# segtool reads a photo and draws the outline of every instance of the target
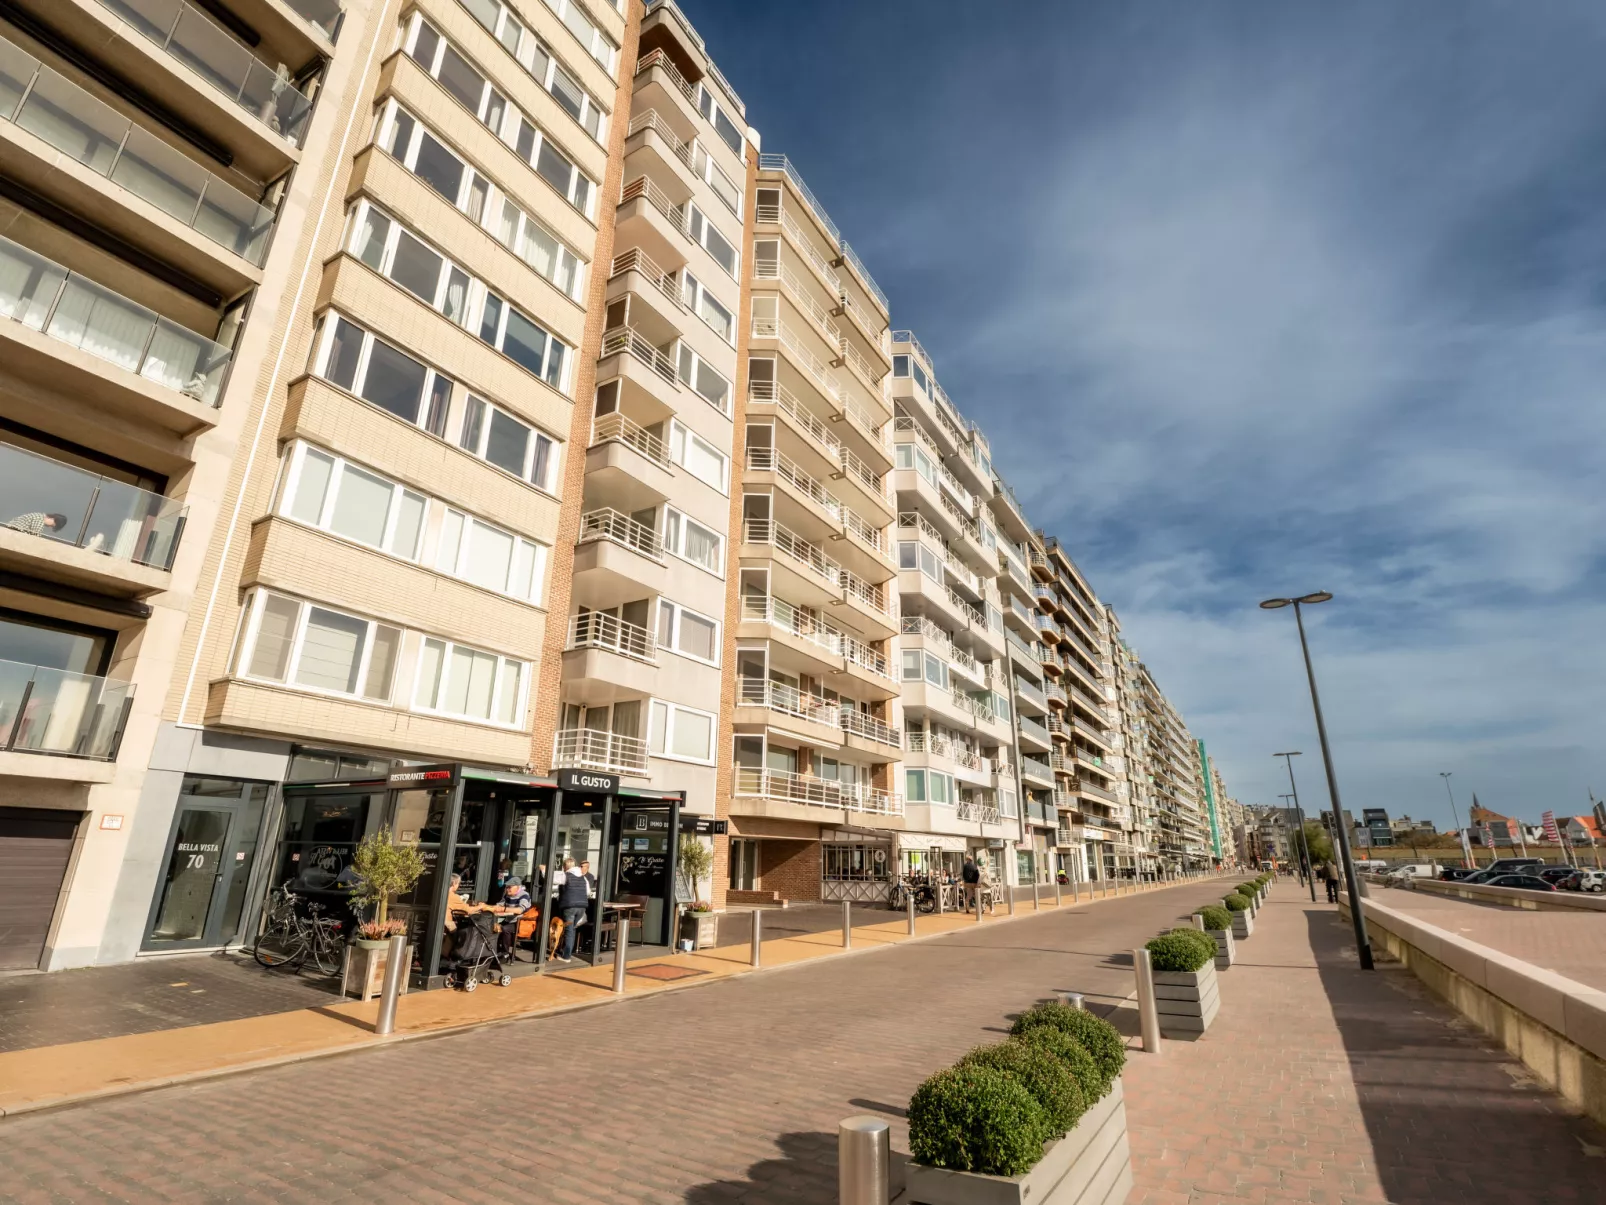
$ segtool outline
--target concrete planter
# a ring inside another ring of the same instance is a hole
[[[898,1205],[1123,1205],[1133,1185],[1122,1081],[1117,1077],[1110,1092],[1085,1113],[1068,1135],[1046,1145],[1042,1160],[1022,1176],[1001,1177],[907,1164],[905,1191],[895,1199]]]
[[[1207,930],[1208,935],[1215,939],[1217,950],[1215,965],[1218,971],[1228,969],[1236,959],[1234,938],[1232,928],[1221,930]]]
[[[1232,933],[1236,940],[1246,940],[1251,936],[1254,925],[1254,916],[1249,912],[1234,912]]]
[[[1206,1031],[1219,1010],[1219,995],[1216,968],[1212,961],[1196,972],[1173,972],[1155,971],[1153,975],[1157,1008],[1162,1038],[1195,1040]]]

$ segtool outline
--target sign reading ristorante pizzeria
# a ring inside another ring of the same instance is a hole
[[[439,786],[450,785],[455,779],[455,767],[451,765],[437,765],[433,766],[419,766],[393,770],[386,781],[389,787],[427,786]]]

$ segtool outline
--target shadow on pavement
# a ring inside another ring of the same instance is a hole
[[[1586,1118],[1570,1115],[1565,1102],[1531,1079],[1524,1068],[1481,1033],[1464,1024],[1401,964],[1380,962],[1373,973],[1358,969],[1350,927],[1320,905],[1305,905],[1306,923],[1320,978],[1348,1056],[1350,1072],[1387,1200],[1395,1205],[1509,1205],[1517,1201],[1585,1202],[1606,1200],[1606,1161],[1586,1157],[1585,1146],[1606,1147],[1606,1133]]]
[[[838,1199],[837,1166],[837,1135],[817,1132],[782,1133],[776,1140],[782,1157],[763,1160],[748,1167],[745,1179],[716,1181],[694,1186],[685,1192],[686,1205],[728,1205],[732,1203],[791,1202],[833,1205]],[[894,1182],[902,1183],[902,1158],[894,1151]]]

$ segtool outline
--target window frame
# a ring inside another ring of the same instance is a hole
[[[717,714],[688,706],[671,700],[650,696],[648,700],[646,742],[649,756],[688,764],[711,765],[715,764],[715,752],[718,746],[719,718]],[[697,757],[671,752],[675,726],[675,715],[682,712],[709,720],[708,754],[704,757]],[[663,716],[663,728],[660,733],[660,708]],[[654,746],[661,742],[661,749]]]
[[[725,375],[715,368],[685,340],[681,338],[676,357],[676,374],[678,379],[722,415],[728,418],[732,416],[734,385]],[[708,396],[695,382],[694,378],[698,377],[702,371],[707,371],[724,384],[725,405],[721,404]],[[691,357],[691,372],[688,376],[685,363],[687,357]]]
[[[701,435],[677,417],[672,416],[668,436],[668,449],[671,462],[683,469],[694,478],[716,490],[723,495],[728,496],[730,485],[731,457],[721,448]],[[706,451],[718,457],[720,468],[720,478],[718,482],[710,481],[689,465],[683,457],[683,452],[693,440],[705,447]]]
[[[726,552],[726,536],[674,506],[666,504],[663,508],[662,529],[659,542],[665,551],[686,563],[693,565],[720,578],[724,579]],[[714,568],[689,556],[683,551],[687,524],[692,524],[713,537],[717,551],[718,567]],[[670,533],[672,527],[677,531],[673,539]],[[679,521],[672,523],[672,517]]]
[[[505,731],[528,731],[528,726],[522,721],[529,708],[529,692],[532,664],[522,659],[429,633],[420,632],[408,707],[413,713],[490,727]],[[453,651],[461,648],[471,653],[495,658],[497,663],[491,703],[492,717],[482,717],[449,711],[420,703],[419,696],[424,683],[423,668],[427,646],[432,642],[442,646],[439,675],[431,691],[438,699],[449,686]],[[514,721],[504,721],[494,718],[499,710],[498,704],[502,699],[504,665],[516,665],[519,670],[518,694],[513,707]]]
[[[504,407],[472,391],[467,391],[462,416],[455,445],[486,465],[554,497],[558,495],[563,441]],[[488,446],[491,426],[490,417],[491,412],[499,413],[505,418],[523,427],[533,435],[525,456],[527,466],[522,474],[516,474],[486,457],[484,449]],[[472,408],[477,405],[484,408],[474,446],[467,444]],[[540,461],[540,443],[546,441],[549,449],[546,461],[546,481],[538,481],[532,475]]]
[[[731,347],[736,347],[737,322],[735,311],[726,305],[688,268],[682,268],[681,273],[681,301],[712,331]],[[701,311],[705,302],[726,314],[726,333],[722,333]]]
[[[536,606],[544,606],[546,575],[550,561],[550,548],[544,542],[532,539],[510,529],[488,521],[473,513],[444,502],[439,504],[443,512],[441,524],[437,530],[428,560],[435,571],[471,586]],[[497,535],[508,537],[512,542],[506,578],[511,578],[516,570],[521,547],[530,546],[532,594],[520,594],[505,586],[500,589],[470,578],[465,570],[473,546],[473,530],[478,525]],[[452,569],[443,568],[441,564],[446,526],[454,517],[461,521]]]
[[[388,707],[394,707],[408,628],[351,613],[340,607],[319,602],[283,591],[257,586],[249,590],[242,613],[241,637],[238,641],[232,676],[244,681],[280,687],[314,695]],[[356,675],[359,684],[354,691],[348,692],[303,683],[296,680],[304,652],[306,631],[314,608],[366,624]],[[277,679],[250,672],[249,666],[256,653],[263,614],[270,596],[294,603],[299,610],[289,640],[290,647],[283,678]],[[397,632],[397,658],[391,669],[390,682],[383,697],[364,694],[372,664],[377,632],[381,628]]]
[[[418,359],[332,306],[319,316],[315,333],[312,374],[327,383],[413,427],[443,439],[458,382],[424,361]],[[424,384],[419,398],[417,418],[409,419],[363,394],[376,342],[425,369]],[[350,385],[344,385],[329,375],[341,322],[361,333],[361,344]],[[442,381],[447,386],[444,406],[437,412],[433,406]]]
[[[663,596],[659,596],[657,618],[653,631],[654,644],[657,649],[675,654],[698,663],[718,668],[721,663],[722,652],[723,626],[720,620],[692,609]],[[713,625],[713,659],[707,659],[685,650],[679,646],[682,618],[686,615]],[[671,643],[666,644],[661,641],[662,625],[666,611],[671,617]]]
[[[721,270],[725,270],[730,277],[739,284],[742,258],[739,243],[733,243],[702,209],[693,201],[687,201],[686,206],[686,232],[693,242],[703,249]],[[717,236],[731,251],[733,263],[731,268],[726,268],[714,251],[708,246],[708,237],[710,232]]]
[[[739,158],[744,158],[746,138],[742,122],[737,121],[726,109],[705,83],[699,82],[694,106],[705,119],[722,144]],[[725,117],[732,127],[737,141],[735,146],[725,138],[714,115],[716,112]]]
[[[279,517],[411,564],[418,564],[423,559],[432,507],[439,504],[436,500],[389,477],[338,453],[298,440],[288,450],[279,505],[276,511]],[[380,542],[375,544],[336,530],[331,526],[347,467],[391,485],[392,493]],[[300,498],[307,458],[310,453],[328,457],[334,461],[317,520],[312,521],[296,516],[293,510]],[[408,495],[418,498],[423,503],[413,555],[404,555],[392,547],[401,510],[401,499]]]

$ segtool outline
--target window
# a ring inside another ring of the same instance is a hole
[[[924,802],[926,798],[926,771],[919,769],[906,769],[905,796],[907,802]]]
[[[716,718],[711,714],[655,699],[650,704],[649,747],[653,755],[702,762],[711,762]]]
[[[404,35],[404,41],[409,55],[484,124],[500,137],[508,108],[507,99],[490,84],[479,70],[443,39],[437,30],[419,14],[415,13]]]
[[[919,681],[922,676],[922,652],[917,649],[903,649],[901,653],[901,676],[904,681]]]
[[[425,638],[421,645],[414,702],[417,710],[517,727],[521,722],[528,667],[522,662],[436,638]]]
[[[471,291],[479,291],[470,276],[369,201],[363,200],[353,212],[348,249],[362,262],[393,281],[451,320],[461,325],[467,322],[471,306]]]
[[[696,103],[699,110],[710,123],[720,138],[736,155],[741,156],[743,151],[744,137],[741,128],[725,111],[705,85],[699,84]]]
[[[507,196],[496,196],[487,206],[486,228],[506,247],[573,300],[579,301],[583,291],[584,261]]]
[[[927,651],[924,655],[924,677],[926,682],[945,690],[949,688],[948,666],[946,662]]]
[[[930,803],[948,805],[954,803],[953,784],[951,776],[931,769],[927,774],[927,784]]]
[[[670,454],[673,461],[701,480],[723,493],[728,490],[728,458],[716,447],[693,432],[677,419],[671,421],[670,436]]]
[[[998,809],[1002,817],[1013,818],[1018,817],[1018,808],[1017,799],[1013,792],[1005,791],[1000,791],[998,795]]]
[[[737,219],[742,217],[742,194],[740,189],[718,165],[702,146],[694,143],[693,165],[695,173],[706,182]]]
[[[579,41],[582,47],[611,74],[617,65],[619,49],[610,38],[594,25],[585,11],[575,0],[546,0],[547,4]]]
[[[481,339],[560,391],[566,391],[566,370],[569,358],[567,345],[494,293],[487,291],[482,304],[478,335]]]
[[[665,507],[664,547],[671,553],[701,566],[716,574],[722,574],[722,541],[719,535],[672,508]]]
[[[516,133],[511,145],[536,171],[579,211],[590,217],[596,185],[578,169],[566,155],[553,144],[539,128],[521,115]]]
[[[714,620],[686,609],[679,604],[660,597],[659,602],[657,640],[658,646],[711,664],[718,664],[720,659],[719,624]]]
[[[392,103],[387,108],[381,124],[381,145],[406,167],[452,204],[460,209],[465,207],[468,192],[465,186],[473,174],[461,158],[404,110]]]
[[[239,663],[247,677],[306,688],[314,691],[389,702],[401,643],[401,629],[266,591],[254,591],[245,610],[247,636]]]
[[[501,0],[461,0],[472,16],[500,41],[533,78],[596,140],[603,141],[607,118],[595,100],[560,63],[546,44],[522,24]]]
[[[907,442],[895,443],[895,466],[903,470],[912,468],[935,488],[938,484],[939,478],[935,464],[922,448],[916,444]]]
[[[555,492],[557,472],[556,446],[552,438],[472,394],[467,400],[460,438],[460,446],[475,455],[549,492]]]
[[[546,546],[505,531],[455,509],[446,508],[436,546],[435,561],[437,569],[489,590],[537,603],[541,601],[548,551]]]
[[[922,542],[899,542],[899,569],[918,569],[938,584],[943,584],[945,579],[942,564],[936,553]]]
[[[729,381],[710,366],[682,340],[679,348],[678,369],[680,379],[713,405],[723,414],[730,415],[731,387]]]
[[[735,322],[733,313],[714,298],[689,270],[682,270],[682,300],[690,308],[726,342],[735,345]]]
[[[417,558],[425,522],[427,498],[326,452],[299,444],[293,449],[280,514],[411,561]]]
[[[443,435],[453,387],[453,381],[369,333],[337,313],[324,317],[316,347],[315,371],[332,383],[437,436]]]
[[[687,212],[688,231],[693,240],[703,247],[725,271],[734,278],[739,278],[739,256],[735,247],[724,237],[695,205],[688,203]]]
[[[897,378],[906,378],[910,376],[910,357],[905,354],[893,355],[893,375]]]

